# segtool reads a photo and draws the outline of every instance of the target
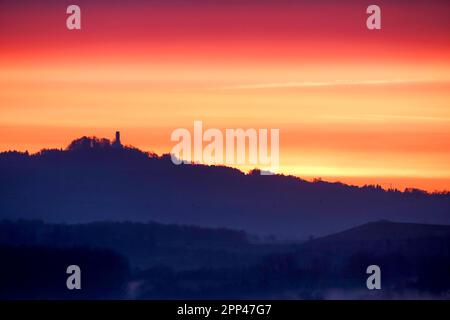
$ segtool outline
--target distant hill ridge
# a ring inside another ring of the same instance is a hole
[[[278,175],[262,176],[256,171],[246,174],[236,169],[220,166],[192,165],[173,165],[169,155],[160,156],[104,139],[92,137],[83,137],[72,142],[66,150],[43,150],[33,155],[17,152],[0,152],[0,218],[11,218],[40,219],[51,222],[123,221],[147,221],[152,220],[164,223],[178,223],[209,227],[223,227],[242,230],[256,234],[274,234],[280,237],[305,239],[310,235],[321,236],[380,219],[419,223],[450,224],[450,193],[430,194],[413,188],[404,192],[396,190],[387,191],[377,186],[359,187],[321,181],[310,182],[291,176]]]
[[[403,239],[421,238],[440,237],[438,238],[446,237],[450,238],[450,225],[437,225],[429,224],[407,223],[401,223],[384,220],[374,222],[370,222],[332,235],[326,236],[316,240],[317,242],[322,241],[361,241],[370,240],[374,241],[382,239],[383,240],[393,238],[398,240]]]
[[[316,239],[303,244],[300,248],[299,253],[299,257],[308,257],[308,259],[313,259],[319,255],[326,256],[333,255],[337,261],[341,261],[355,254],[364,254],[372,256],[401,255],[413,258],[426,260],[426,257],[432,257],[437,256],[450,258],[450,225],[440,225],[405,223],[401,223],[384,220],[380,221],[367,223],[350,229]]]

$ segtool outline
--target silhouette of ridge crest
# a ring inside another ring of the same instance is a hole
[[[74,140],[68,145],[67,150],[70,151],[84,150],[95,149],[107,149],[112,148],[112,145],[110,140],[105,138],[89,137],[85,136],[82,137]]]

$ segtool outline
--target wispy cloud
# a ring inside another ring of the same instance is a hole
[[[266,83],[240,84],[223,86],[211,87],[206,89],[211,90],[249,90],[266,89],[289,88],[299,88],[322,87],[351,86],[364,86],[387,85],[417,84],[440,83],[448,82],[448,80],[426,79],[379,79],[375,80],[344,80],[322,81],[311,81],[289,82]]]
[[[368,114],[366,115],[343,116],[339,115],[323,115],[319,117],[321,120],[344,121],[372,121],[377,122],[394,121],[429,122],[450,122],[450,118],[448,117],[419,116],[405,115],[381,114]]]

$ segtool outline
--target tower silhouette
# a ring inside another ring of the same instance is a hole
[[[120,139],[120,131],[116,131],[115,138],[115,139],[112,144],[113,147],[118,148],[122,148],[122,145]]]

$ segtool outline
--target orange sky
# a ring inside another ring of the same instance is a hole
[[[309,1],[293,4],[288,1],[212,1],[205,5],[193,0],[143,1],[79,1],[82,12],[82,31],[68,31],[65,27],[65,7],[68,3],[47,0],[39,3],[28,1],[3,1],[0,10],[0,151],[13,149],[35,151],[45,147],[64,147],[74,138],[84,135],[112,137],[116,128],[121,131],[125,143],[160,153],[169,152],[174,143],[170,141],[170,131],[182,127],[192,130],[193,120],[202,120],[205,127],[232,128],[280,128],[280,171],[310,179],[317,177],[357,184],[379,183],[386,187],[417,187],[431,191],[450,189],[450,82],[449,3],[444,1],[412,2],[397,1],[381,2],[383,30],[371,32],[365,28],[365,4],[361,1],[344,1],[339,5],[330,1]]]

